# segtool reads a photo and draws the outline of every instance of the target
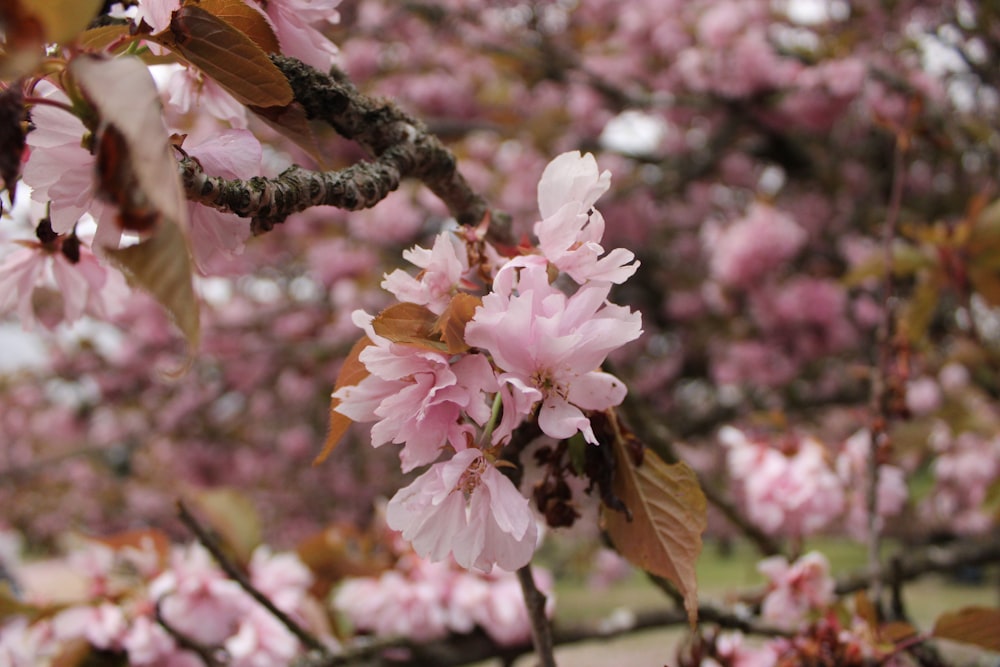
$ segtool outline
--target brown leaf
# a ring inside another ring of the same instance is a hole
[[[447,347],[438,340],[434,333],[434,329],[438,316],[424,306],[408,303],[398,303],[387,308],[374,318],[372,323],[375,333],[393,342],[409,344],[436,351],[444,351]]]
[[[126,276],[132,285],[146,290],[165,308],[187,340],[190,350],[197,349],[199,338],[199,309],[192,282],[192,268],[187,242],[178,225],[170,220],[163,220],[156,229],[152,237],[136,245],[117,250],[108,250],[108,256]]]
[[[464,341],[464,334],[466,325],[473,317],[477,308],[482,304],[482,298],[461,292],[453,297],[445,310],[437,319],[432,329],[432,333],[439,335],[447,347],[448,354],[459,354],[466,351],[471,347]]]
[[[123,217],[135,216],[137,220],[150,216],[161,216],[176,223],[186,230],[188,209],[181,183],[176,160],[163,119],[159,94],[146,64],[136,57],[105,58],[83,55],[70,62],[69,71],[99,116],[95,129],[99,130],[98,159],[100,184],[103,195],[121,206]]]
[[[707,504],[693,470],[683,462],[668,465],[649,449],[645,450],[642,463],[638,466],[633,463],[621,438],[616,438],[613,444],[616,467],[613,489],[616,496],[622,500],[632,515],[631,521],[622,513],[602,505],[602,523],[618,551],[630,562],[653,574],[663,577],[675,585],[682,594],[690,622],[696,623],[698,610],[697,587],[695,566],[702,547],[701,535],[707,525]]]
[[[237,490],[230,488],[216,488],[199,492],[194,498],[194,503],[213,531],[221,537],[224,544],[241,564],[248,563],[253,551],[262,541],[262,528],[259,516],[250,498]]]
[[[279,41],[271,25],[265,15],[254,7],[252,7],[242,0],[186,0],[184,6],[190,6],[195,5],[205,11],[221,19],[246,36],[266,53],[280,53]]]
[[[12,616],[19,616],[34,617],[42,611],[31,605],[25,603],[19,600],[12,590],[10,584],[6,581],[0,581],[0,624],[5,619]]]
[[[296,551],[302,561],[311,570],[315,577],[311,591],[318,599],[325,599],[333,585],[347,577],[374,577],[394,566],[391,551],[377,539],[377,535],[371,530],[363,532],[350,522],[330,526],[320,532],[310,536],[297,545]]]
[[[101,8],[104,0],[22,0],[21,3],[26,12],[32,14],[41,22],[44,27],[46,42],[65,43],[69,42],[79,33],[85,29]],[[10,26],[5,26],[8,35],[15,29]]]
[[[343,363],[335,383],[334,392],[342,387],[356,385],[369,375],[367,368],[359,359],[360,352],[373,343],[366,337],[362,337],[353,346]],[[321,464],[333,451],[351,424],[353,420],[335,410],[339,403],[339,399],[331,398],[330,411],[330,422],[327,436],[322,451],[313,461],[313,465]]]
[[[918,634],[918,630],[914,626],[909,623],[901,621],[893,621],[881,625],[878,629],[879,636],[884,640],[893,644],[897,644],[912,638]]]
[[[973,645],[991,651],[1000,651],[1000,609],[981,607],[968,607],[958,611],[942,614],[937,620],[931,634],[935,637]]]
[[[174,51],[207,74],[244,105],[261,107],[284,106],[293,102],[293,92],[283,74],[270,60],[266,52],[247,36],[224,20],[195,5],[182,7],[174,12],[168,29],[153,35],[150,39]]]

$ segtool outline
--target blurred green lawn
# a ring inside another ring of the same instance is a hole
[[[607,590],[594,591],[582,581],[562,581],[557,586],[556,623],[573,624],[605,617],[616,609],[623,608],[635,611],[662,608],[673,604],[638,571]],[[635,667],[672,665],[678,644],[688,635],[685,627],[647,631],[615,640],[602,640],[559,649],[559,664],[587,667],[627,665]],[[910,583],[904,588],[904,603],[910,616],[921,630],[929,631],[939,613],[973,605],[997,606],[1000,601],[1000,571],[994,566],[984,571],[983,584],[962,584],[942,575],[931,574]],[[738,542],[726,556],[721,555],[717,545],[708,543],[698,564],[699,589],[702,600],[720,604],[737,593],[762,586],[764,581],[755,568],[759,557],[753,546]],[[802,553],[816,548],[828,556],[834,574],[852,572],[864,567],[867,558],[863,546],[846,540],[823,538],[807,542]],[[951,645],[944,648],[957,665],[995,666],[1000,664],[1000,656],[984,654]],[[888,544],[885,550],[886,555],[899,552],[899,546]],[[535,664],[525,657],[517,663],[518,667]]]

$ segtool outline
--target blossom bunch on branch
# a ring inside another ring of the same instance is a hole
[[[538,198],[542,219],[534,226],[540,244],[501,249],[486,241],[483,227],[441,232],[431,249],[416,246],[403,256],[421,269],[416,278],[400,270],[387,275],[382,285],[401,301],[373,317],[359,310],[354,320],[367,334],[345,365],[333,397],[333,438],[351,421],[372,423],[372,445],[401,444],[402,471],[431,466],[388,502],[387,523],[410,541],[419,555],[438,561],[451,554],[461,566],[488,571],[496,564],[510,571],[528,564],[537,545],[538,527],[526,499],[503,470],[516,464],[518,452],[508,453],[518,428],[532,421],[544,435],[561,440],[580,435],[590,445],[600,445],[588,415],[618,406],[626,396],[624,383],[599,368],[610,353],[641,335],[641,314],[608,301],[611,285],[625,281],[638,267],[631,252],[620,248],[606,253],[600,244],[605,222],[593,205],[609,184],[610,172],[599,172],[595,158],[575,152],[562,154],[549,164],[538,183]]]

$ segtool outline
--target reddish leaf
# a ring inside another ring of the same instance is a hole
[[[267,107],[288,105],[293,99],[293,92],[283,74],[270,60],[266,52],[247,36],[224,20],[195,5],[181,7],[173,13],[169,28],[149,38],[176,52],[211,77],[239,101],[249,106]]]
[[[931,635],[935,637],[973,645],[991,651],[1000,651],[1000,609],[980,607],[968,607],[958,611],[943,614],[937,620]]]
[[[372,323],[375,333],[393,342],[416,345],[430,350],[445,351],[445,345],[438,340],[434,333],[435,323],[439,317],[426,307],[410,303],[399,303],[387,308],[374,318]]]
[[[452,298],[444,312],[440,315],[433,326],[432,333],[439,335],[447,347],[447,351],[451,354],[458,354],[467,351],[470,346],[465,342],[464,335],[466,325],[473,317],[477,308],[482,304],[482,298],[465,293],[458,293]]]
[[[360,353],[368,346],[372,344],[368,337],[363,337],[355,343],[344,361],[335,383],[334,392],[342,387],[356,385],[369,375],[367,368],[359,359]],[[333,451],[353,421],[335,410],[340,400],[331,397],[330,412],[330,425],[323,449],[319,455],[313,460],[313,465],[321,464]]]
[[[692,624],[696,623],[698,606],[695,565],[702,548],[701,535],[707,525],[707,504],[694,472],[684,462],[668,465],[647,448],[644,452],[642,463],[636,467],[627,451],[622,438],[616,438],[613,445],[616,464],[613,491],[633,515],[630,522],[624,513],[602,506],[602,520],[604,527],[617,549],[627,560],[653,574],[663,577],[673,583],[683,595],[686,610]]]
[[[280,48],[278,40],[270,23],[263,13],[248,4],[243,0],[186,0],[184,6],[196,5],[200,8],[223,20],[242,33],[250,39],[266,53],[280,53]]]

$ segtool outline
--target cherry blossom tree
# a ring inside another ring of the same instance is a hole
[[[555,665],[554,645],[667,625],[691,625],[690,639],[660,661],[679,665],[944,665],[940,637],[998,652],[996,608],[938,609],[932,628],[913,622],[904,603],[905,584],[923,575],[996,562],[1000,465],[997,357],[1000,334],[998,155],[1000,15],[989,3],[810,0],[467,1],[299,0],[14,0],[0,8],[5,42],[0,59],[0,170],[5,190],[0,228],[0,314],[45,348],[42,362],[10,358],[0,379],[0,665],[453,665],[534,651],[540,664]],[[545,542],[573,529],[577,559],[593,559],[596,583],[637,566],[667,595],[665,607],[617,624],[554,624],[553,574],[538,564]],[[763,585],[729,608],[699,599],[695,568],[705,539],[747,539],[759,552]],[[839,572],[809,542],[818,535],[859,542],[868,554],[863,572]]]

